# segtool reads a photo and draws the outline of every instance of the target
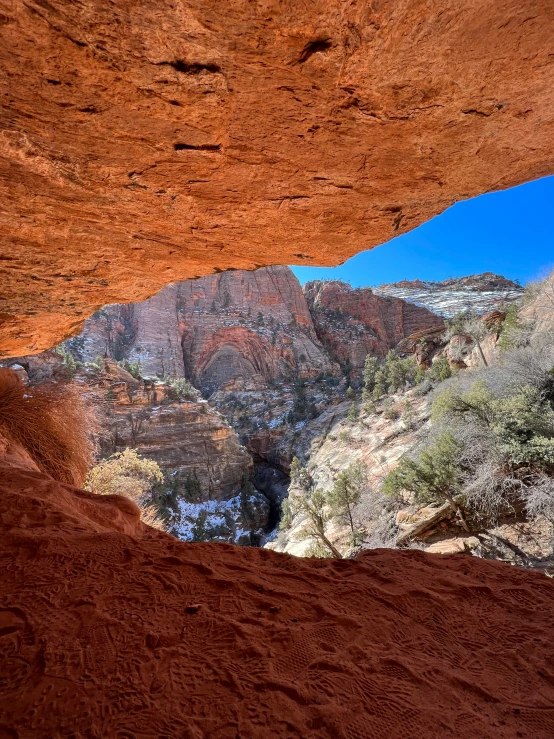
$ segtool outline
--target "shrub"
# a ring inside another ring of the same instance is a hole
[[[406,386],[414,385],[417,368],[417,364],[414,357],[400,358],[394,350],[389,351],[382,367],[375,372],[373,382],[373,398],[376,400],[381,398],[388,393],[395,393],[406,388]]]
[[[500,352],[504,352],[510,349],[526,345],[528,343],[529,333],[525,328],[519,319],[518,312],[518,307],[516,303],[512,303],[508,308],[505,319],[500,328],[500,336],[497,345]]]
[[[550,469],[554,464],[554,411],[539,389],[529,386],[525,386],[515,393],[506,397],[497,398],[483,380],[479,380],[464,394],[450,390],[438,396],[433,405],[432,416],[436,421],[448,415],[454,419],[472,416],[489,429],[494,438],[497,449],[505,460],[512,468],[522,465]]]
[[[163,483],[163,475],[157,463],[139,456],[136,450],[127,448],[123,452],[118,452],[103,460],[90,470],[85,481],[85,489],[96,494],[105,495],[119,494],[124,495],[138,503],[143,502],[155,483]]]
[[[444,381],[452,376],[452,370],[446,357],[436,357],[427,373],[427,377],[432,381],[438,383]]]
[[[409,429],[413,428],[416,422],[417,416],[414,408],[412,403],[407,399],[403,406],[402,410],[401,419],[407,428]]]
[[[347,415],[347,420],[348,422],[353,423],[358,419],[358,415],[359,415],[357,406],[355,402],[352,402]]]
[[[377,410],[376,404],[371,397],[366,397],[365,399],[362,395],[362,410],[366,413],[371,414],[375,414]]]
[[[418,365],[414,376],[414,381],[416,385],[421,385],[427,377],[427,373],[424,367],[420,365]]]
[[[400,406],[389,403],[384,409],[383,416],[388,420],[396,420],[400,417],[401,413]]]
[[[397,496],[405,492],[412,493],[417,503],[428,503],[443,499],[452,502],[452,498],[459,490],[461,478],[460,456],[461,450],[460,445],[449,432],[445,432],[435,439],[434,443],[420,455],[417,461],[406,457],[402,458],[398,466],[386,476],[383,486],[383,491],[386,495]]]
[[[76,362],[71,352],[67,350],[63,344],[59,344],[53,351],[61,357],[62,357],[63,365],[69,378],[73,378],[77,371],[78,367],[82,366],[81,363]]]
[[[24,386],[17,374],[12,370],[0,368],[0,429],[11,439],[23,447],[42,471],[60,482],[78,486],[82,485],[93,458],[94,447],[92,436],[97,428],[97,417],[91,405],[82,397],[74,386],[46,383],[35,387]]]
[[[126,359],[121,362],[117,363],[137,380],[141,379],[142,366],[139,359],[132,362]]]
[[[156,485],[162,483],[164,478],[160,468],[156,462],[140,457],[136,450],[127,448],[123,452],[118,452],[103,460],[90,470],[86,478],[84,488],[95,494],[104,495],[122,495],[134,501],[141,510],[141,519],[146,522],[159,528],[163,528],[163,523],[155,506],[153,506],[150,499]]]
[[[200,395],[199,391],[185,378],[179,378],[169,381],[170,390],[168,394],[173,398],[183,400],[197,400]]]

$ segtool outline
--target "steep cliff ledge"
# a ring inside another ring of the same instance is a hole
[[[375,294],[370,287],[353,289],[350,285],[341,281],[330,280],[307,282],[303,289],[319,339],[334,359],[344,366],[358,370],[362,368],[367,354],[384,356],[402,340],[417,331],[430,331],[444,328],[444,321],[425,307],[416,306],[396,297],[382,297]]]
[[[461,199],[554,172],[554,65],[552,61],[554,14],[551,0],[444,0],[430,5],[422,0],[383,0],[369,4],[327,0],[310,2],[222,3],[218,0],[120,0],[116,3],[15,0],[3,4],[0,16],[2,87],[0,98],[0,170],[2,254],[0,312],[0,351],[4,357],[41,351],[78,332],[83,320],[103,304],[143,300],[171,282],[231,267],[245,269],[277,263],[334,264],[416,226]]]

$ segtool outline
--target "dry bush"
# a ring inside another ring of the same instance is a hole
[[[17,374],[9,369],[0,369],[0,428],[9,438],[23,447],[41,470],[59,482],[81,486],[93,459],[94,447],[92,436],[97,425],[95,412],[74,386],[47,383],[34,387],[24,386]]]
[[[85,488],[91,492],[102,495],[122,495],[131,499],[139,505],[145,503],[150,492],[155,484],[163,482],[163,475],[157,463],[152,460],[141,458],[135,449],[126,448],[124,451],[115,453],[92,468],[86,477]]]
[[[151,501],[152,492],[155,487],[163,482],[163,474],[158,464],[154,461],[143,458],[133,449],[127,448],[123,451],[116,453],[98,463],[88,474],[84,486],[86,490],[101,495],[121,495],[128,498],[137,504],[141,510],[141,520],[145,523],[158,529],[165,530],[166,526],[157,506],[153,505]]]
[[[158,508],[152,504],[147,504],[139,507],[141,508],[141,521],[151,527],[163,531],[167,531],[167,524],[161,516]]]
[[[532,517],[536,517],[542,515],[552,522],[554,521],[554,479],[546,475],[541,475],[536,478],[533,484],[526,489],[524,496],[527,513]]]

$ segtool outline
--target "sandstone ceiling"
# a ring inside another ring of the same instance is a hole
[[[143,300],[169,282],[232,267],[244,269],[275,263],[332,265],[409,230],[459,200],[554,172],[554,6],[551,0],[313,0],[303,3],[293,0],[228,0],[119,0],[109,3],[50,0],[2,0],[0,7],[0,271],[0,356],[36,353],[76,332],[84,319],[103,303]]]

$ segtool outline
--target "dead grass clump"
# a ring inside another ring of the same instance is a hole
[[[34,387],[24,386],[17,374],[9,369],[0,369],[0,430],[13,441],[21,445],[29,454],[41,470],[59,482],[81,486],[93,461],[94,446],[91,435],[96,425],[94,411],[81,395],[76,388],[66,385],[45,384]]]

